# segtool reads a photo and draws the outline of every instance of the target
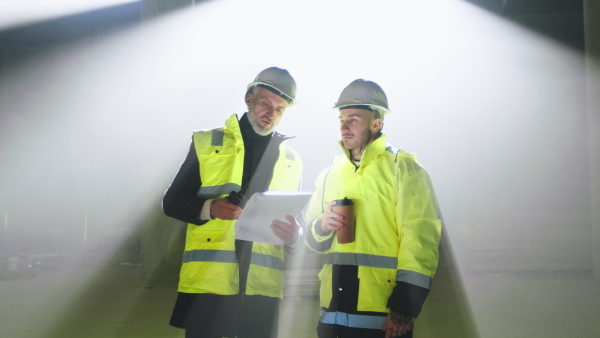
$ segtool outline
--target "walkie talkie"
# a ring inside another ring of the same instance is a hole
[[[244,194],[240,192],[233,191],[228,195],[227,200],[231,203],[242,208],[244,208],[244,207],[247,202],[247,201],[244,196]]]

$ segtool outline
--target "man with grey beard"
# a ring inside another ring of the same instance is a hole
[[[286,109],[294,103],[297,85],[287,70],[272,66],[262,71],[247,87],[245,98],[248,111],[239,118],[235,113],[226,122],[225,127],[195,132],[189,152],[179,171],[164,196],[163,209],[166,215],[188,223],[177,299],[170,324],[185,329],[185,336],[197,338],[231,337],[246,338],[268,338],[277,336],[277,329],[279,302],[283,295],[283,279],[284,253],[293,251],[298,244],[301,231],[298,222],[291,216],[285,216],[288,222],[274,221],[269,227],[286,245],[276,245],[235,239],[235,224],[248,198],[254,193],[269,190],[297,191],[300,187],[302,164],[299,156],[285,144],[288,137],[274,131]]]

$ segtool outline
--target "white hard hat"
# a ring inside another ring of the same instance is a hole
[[[287,70],[275,67],[270,67],[260,72],[252,82],[247,87],[247,92],[249,92],[256,86],[262,87],[267,89],[282,97],[291,105],[294,104],[296,92],[296,82]]]
[[[340,108],[338,109],[349,108],[355,106],[359,107],[364,106],[368,107],[369,109],[377,111],[380,115],[382,117],[390,113],[388,102],[386,95],[382,88],[374,82],[361,79],[357,79],[352,82],[342,91],[338,100],[335,104],[333,108]]]

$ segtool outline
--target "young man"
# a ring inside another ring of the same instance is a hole
[[[223,337],[254,338],[277,337],[279,300],[283,294],[283,269],[284,251],[298,242],[300,227],[294,217],[286,216],[289,223],[274,220],[270,226],[275,234],[284,242],[283,246],[235,239],[235,220],[239,218],[245,202],[254,193],[269,190],[299,190],[302,168],[301,160],[284,142],[290,138],[274,131],[285,111],[295,101],[296,83],[287,70],[272,67],[264,70],[248,85],[245,100],[248,110],[240,119],[234,114],[227,120],[224,128],[195,132],[189,152],[163,199],[163,208],[166,215],[188,223],[184,256],[180,276],[177,299],[170,324],[186,330],[186,337],[203,338]]]
[[[320,301],[321,313],[317,331],[320,338],[412,337],[413,322],[420,312],[431,286],[431,282],[437,268],[441,225],[433,189],[427,171],[418,164],[415,156],[393,148],[386,144],[387,137],[382,131],[384,116],[389,113],[387,97],[378,84],[358,79],[349,84],[342,92],[334,108],[338,108],[341,137],[340,144],[346,156],[335,159],[330,167],[320,174],[306,216],[307,228],[306,244],[314,251],[325,254],[325,264],[319,275],[321,282]],[[353,199],[355,214],[355,239],[353,243],[339,244],[336,232],[349,225],[341,214],[332,211],[333,201],[344,198]]]

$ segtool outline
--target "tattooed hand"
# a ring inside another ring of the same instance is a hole
[[[388,316],[387,320],[383,329],[386,333],[386,338],[398,337],[406,333],[408,329],[409,325],[412,320],[411,316],[407,316],[397,312],[391,310]]]
[[[392,309],[389,314],[390,319],[398,326],[402,326],[408,324],[409,324],[412,319],[413,318],[394,311]]]

